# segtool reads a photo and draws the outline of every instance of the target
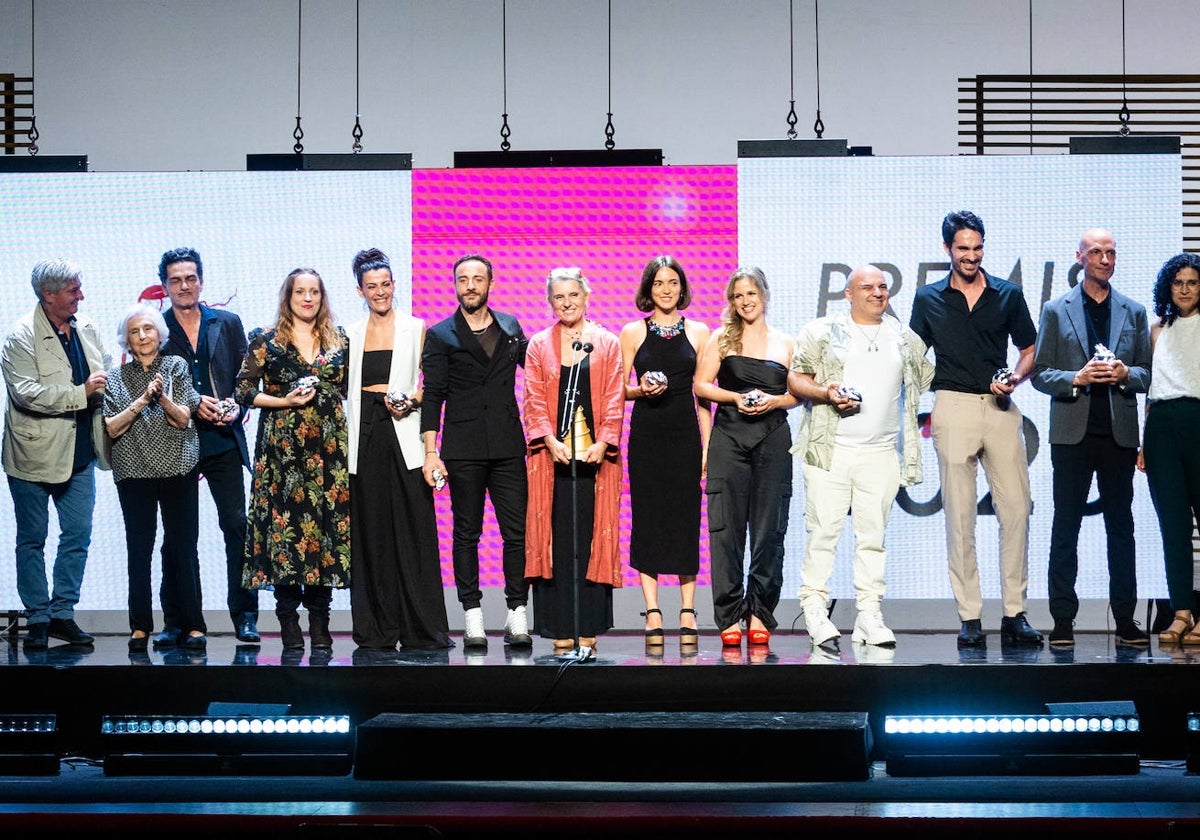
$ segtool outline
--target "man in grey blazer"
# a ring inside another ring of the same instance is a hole
[[[1055,624],[1049,642],[1052,647],[1067,648],[1074,646],[1073,625],[1079,607],[1075,587],[1078,569],[1079,538],[1083,517],[1088,514],[1088,496],[1095,475],[1106,536],[1110,607],[1116,624],[1116,641],[1119,646],[1147,647],[1150,637],[1133,619],[1137,599],[1133,504],[1133,480],[1139,443],[1138,394],[1147,392],[1150,383],[1151,351],[1146,308],[1111,288],[1117,253],[1113,235],[1105,229],[1090,229],[1082,235],[1076,255],[1083,279],[1076,286],[1044,306],[1036,344],[1033,387],[1051,396],[1050,422],[1053,498],[1053,513],[1048,570],[1049,608]]]
[[[90,545],[95,495],[94,467],[109,468],[100,408],[111,360],[95,326],[76,312],[83,298],[80,267],[64,259],[42,260],[32,271],[31,284],[39,303],[13,326],[3,343],[0,364],[8,394],[1,455],[15,509],[17,588],[26,613],[27,630],[24,645],[26,651],[46,650],[50,636],[77,645],[90,645],[94,639],[74,621]],[[53,590],[48,586],[44,553],[49,521],[48,504],[54,501],[59,523],[58,547],[53,567]]]

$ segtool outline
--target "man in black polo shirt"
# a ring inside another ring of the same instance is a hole
[[[935,351],[936,371],[931,385],[936,395],[931,425],[938,461],[946,526],[949,573],[960,619],[959,648],[985,646],[981,620],[983,606],[975,545],[978,465],[983,465],[999,527],[1000,572],[1003,608],[1001,634],[1003,643],[1042,646],[1042,635],[1027,621],[1028,534],[1031,499],[1021,413],[1010,397],[1016,386],[1028,378],[1033,367],[1036,331],[1020,286],[987,274],[982,268],[984,231],[982,219],[967,210],[949,213],[942,222],[943,243],[951,263],[951,271],[943,280],[916,290],[909,326]],[[1015,368],[1007,370],[1009,338],[1020,352]]]

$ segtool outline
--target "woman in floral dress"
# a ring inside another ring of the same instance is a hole
[[[244,587],[255,589],[273,588],[284,650],[304,648],[297,610],[302,603],[308,612],[310,641],[314,650],[330,650],[329,617],[333,589],[350,585],[349,481],[345,414],[347,335],[334,321],[322,279],[314,269],[297,268],[287,276],[280,293],[278,317],[273,328],[251,330],[247,355],[238,377],[234,396],[241,405],[260,408],[248,518]]]

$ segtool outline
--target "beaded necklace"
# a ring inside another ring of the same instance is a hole
[[[678,322],[669,326],[662,326],[657,323],[651,318],[647,318],[647,327],[648,331],[659,337],[666,339],[671,339],[685,332],[684,322],[684,318],[681,316]]]

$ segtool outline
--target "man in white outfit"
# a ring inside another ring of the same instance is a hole
[[[851,271],[844,294],[851,307],[846,313],[818,318],[805,326],[797,338],[787,384],[791,393],[805,403],[799,433],[791,452],[803,458],[808,540],[801,571],[802,581],[799,595],[812,645],[834,644],[841,634],[829,618],[829,584],[837,547],[849,510],[855,537],[854,581],[857,615],[851,640],[859,644],[894,646],[896,638],[883,621],[881,604],[885,591],[885,533],[891,507],[901,485],[909,486],[923,481],[917,414],[919,398],[932,382],[934,364],[926,358],[926,344],[888,311],[889,291],[884,273],[869,263]]]

